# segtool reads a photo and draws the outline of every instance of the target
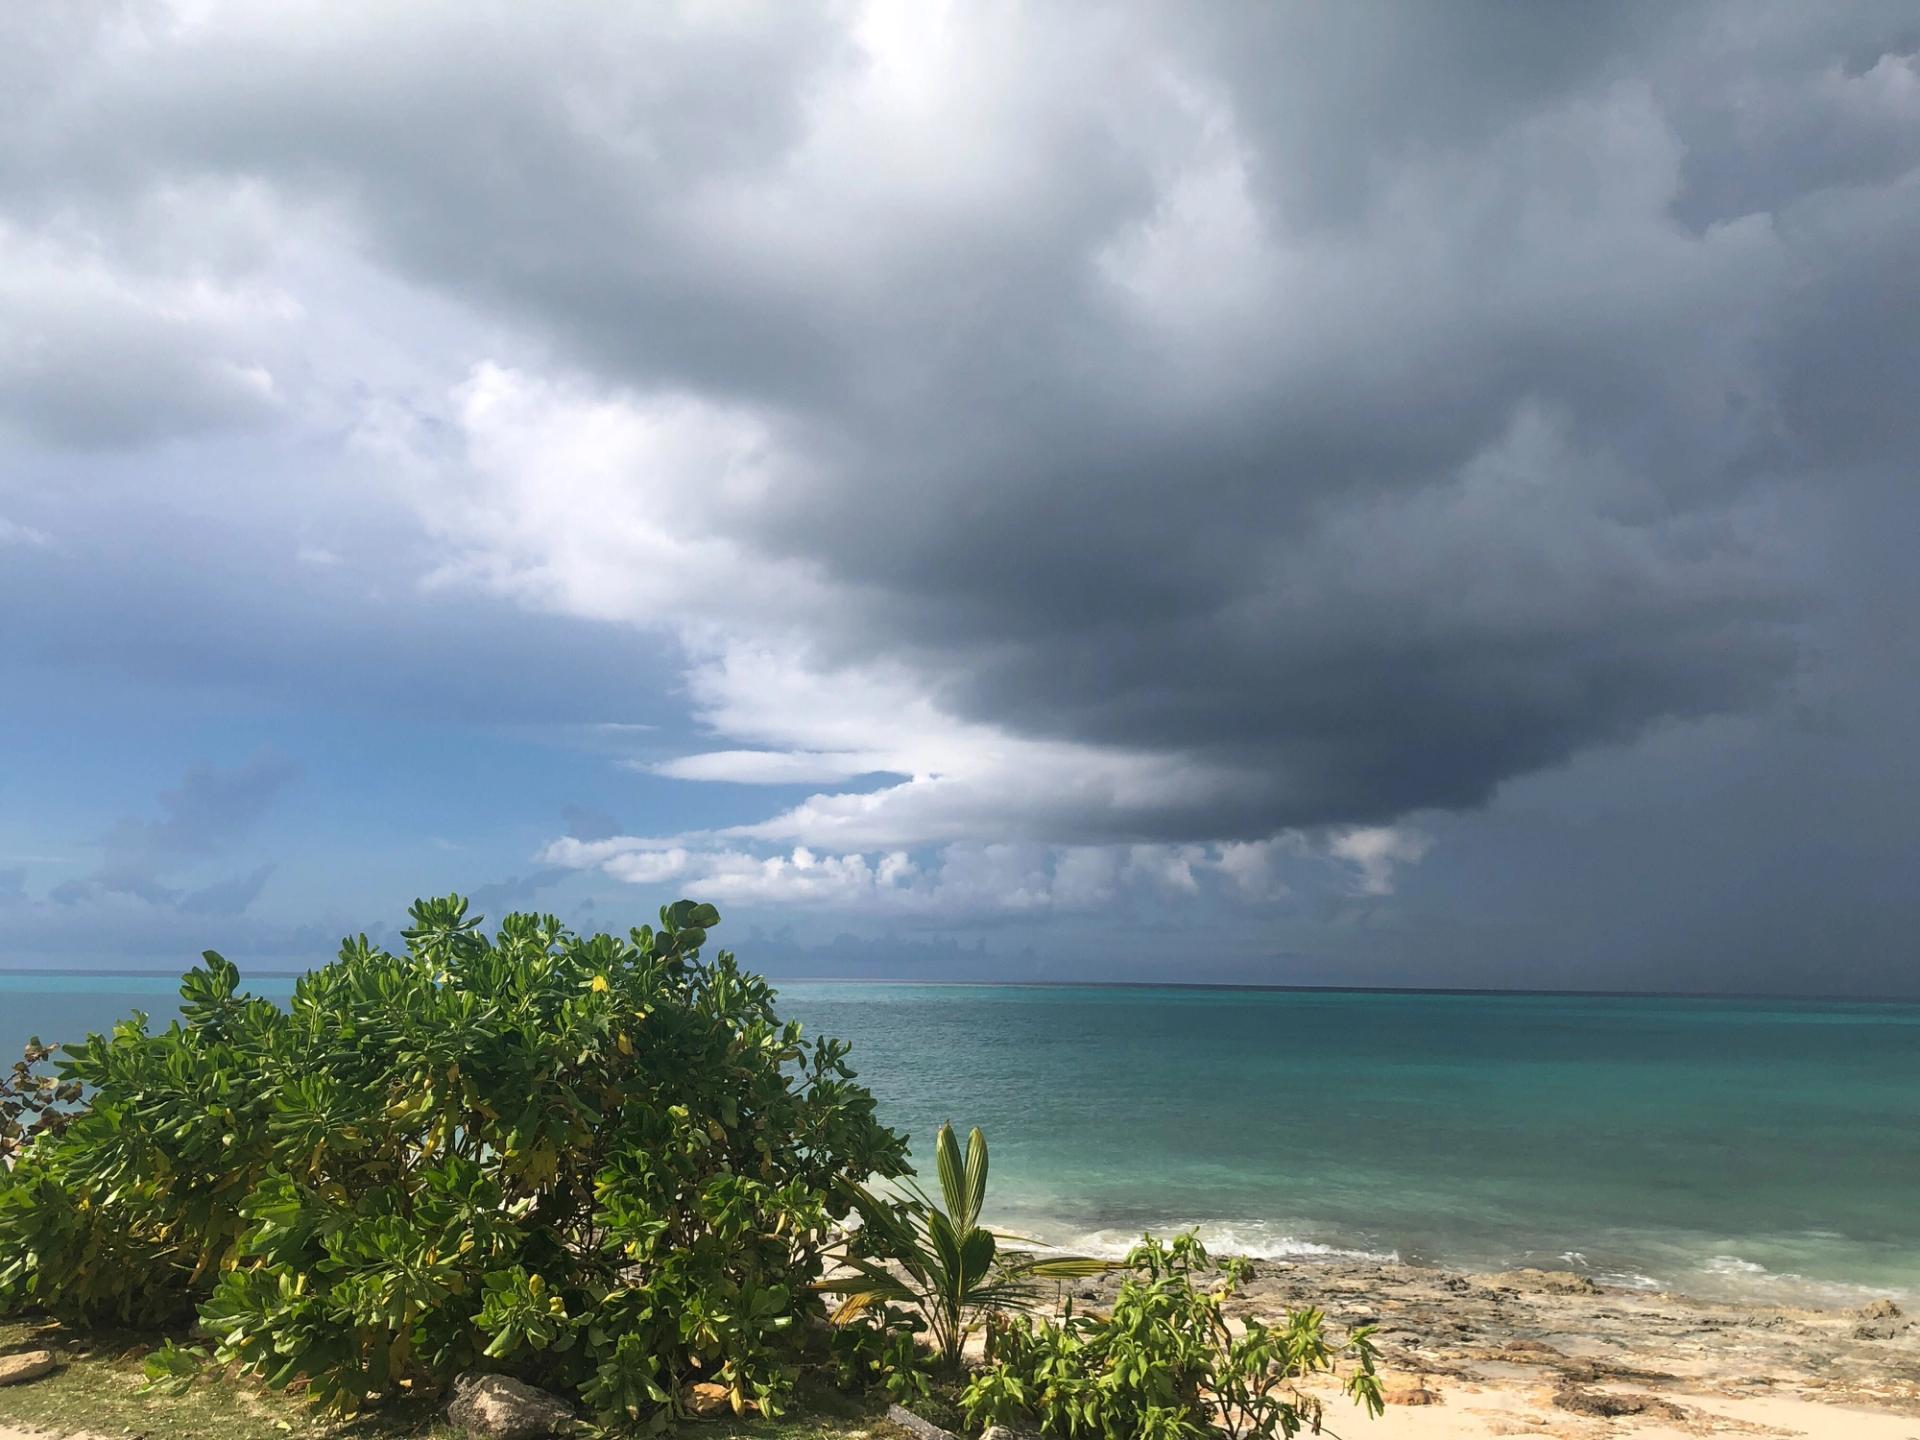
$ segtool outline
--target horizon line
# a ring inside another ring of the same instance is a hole
[[[1082,980],[1060,979],[957,979],[827,975],[779,975],[757,972],[777,984],[827,984],[1056,989],[1163,990],[1293,993],[1408,995],[1477,997],[1779,1001],[1920,1006],[1920,995],[1883,994],[1865,995],[1800,992],[1677,990],[1623,990],[1571,988],[1300,984],[1251,982]],[[92,978],[170,978],[183,973],[163,968],[21,966],[0,964],[0,977],[11,975],[78,976]],[[321,966],[298,969],[252,969],[240,965],[241,976],[295,980]]]

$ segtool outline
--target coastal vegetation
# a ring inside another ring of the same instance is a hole
[[[1228,1259],[1212,1287],[1198,1283],[1213,1265],[1197,1237],[1187,1233],[1165,1243],[1147,1236],[1123,1262],[1129,1273],[1107,1314],[1068,1313],[1057,1322],[1027,1316],[997,1317],[990,1327],[986,1361],[959,1398],[968,1421],[1037,1428],[1046,1435],[1114,1440],[1175,1440],[1216,1430],[1231,1440],[1261,1440],[1321,1431],[1325,1405],[1300,1382],[1335,1374],[1342,1359],[1352,1360],[1342,1387],[1355,1402],[1377,1417],[1383,1405],[1369,1326],[1358,1327],[1339,1343],[1329,1337],[1321,1310],[1294,1311],[1280,1326],[1249,1318],[1239,1327],[1229,1324],[1225,1306],[1247,1274],[1244,1260]]]
[[[880,1124],[840,1045],[776,1018],[771,988],[724,953],[701,958],[714,908],[682,901],[627,938],[576,936],[552,917],[512,915],[488,938],[457,896],[416,903],[400,955],[355,938],[333,963],[302,978],[286,1009],[239,993],[236,967],[212,952],[184,979],[180,1020],[156,1031],[139,1015],[67,1052],[60,1073],[89,1090],[89,1107],[57,1135],[30,1145],[0,1192],[0,1299],[78,1322],[164,1325],[197,1313],[221,1361],[339,1409],[442,1383],[478,1364],[577,1395],[598,1415],[636,1419],[679,1409],[693,1383],[722,1386],[730,1407],[778,1414],[793,1386],[807,1288],[821,1277],[825,1236],[851,1209],[849,1178],[902,1173],[906,1140]]]
[[[416,902],[397,953],[354,937],[335,961],[302,977],[285,1007],[242,993],[237,968],[214,951],[183,978],[178,1018],[157,1029],[142,1013],[63,1051],[35,1040],[0,1094],[9,1169],[0,1184],[0,1307],[14,1324],[42,1325],[111,1360],[93,1373],[124,1378],[126,1356],[140,1355],[139,1403],[191,1405],[203,1391],[301,1395],[320,1416],[376,1415],[424,1434],[447,1388],[483,1372],[558,1393],[610,1430],[656,1432],[689,1415],[752,1417],[762,1425],[846,1391],[932,1410],[970,1425],[1014,1422],[1063,1439],[1290,1436],[1319,1422],[1318,1405],[1294,1387],[1352,1361],[1345,1388],[1369,1411],[1380,1405],[1366,1330],[1335,1343],[1311,1309],[1274,1326],[1229,1327],[1221,1308],[1240,1272],[1229,1264],[1222,1289],[1197,1283],[1210,1260],[1192,1237],[1137,1247],[1111,1313],[1037,1314],[1047,1286],[1109,1269],[1108,1262],[1048,1255],[983,1226],[989,1157],[983,1133],[937,1133],[938,1204],[911,1180],[906,1138],[883,1125],[842,1044],[777,1017],[772,988],[724,951],[704,954],[718,911],[683,899],[625,937],[576,935],[553,916],[511,915],[489,936],[458,895]],[[213,1374],[253,1376],[259,1387],[207,1387]],[[985,1331],[984,1354],[969,1371],[968,1339]]]
[[[964,1154],[949,1123],[936,1132],[935,1156],[945,1210],[910,1181],[903,1182],[904,1198],[888,1205],[863,1192],[865,1224],[850,1240],[839,1267],[841,1272],[817,1288],[844,1296],[832,1318],[837,1325],[882,1313],[891,1306],[910,1307],[926,1325],[939,1363],[950,1374],[959,1369],[965,1340],[991,1318],[1031,1309],[1043,1293],[1039,1282],[1095,1275],[1109,1268],[1108,1262],[1080,1257],[1041,1257],[1027,1251],[1001,1249],[1002,1236],[980,1224],[990,1161],[983,1131],[973,1128]]]

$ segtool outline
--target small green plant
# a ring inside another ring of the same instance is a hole
[[[893,1402],[910,1408],[928,1397],[932,1387],[931,1358],[917,1340],[925,1324],[920,1318],[889,1306],[877,1306],[851,1322],[834,1326],[829,1333],[828,1348],[834,1383],[842,1390],[858,1393],[880,1390]]]
[[[181,1347],[170,1339],[145,1357],[142,1368],[145,1381],[135,1389],[137,1394],[174,1397],[185,1393],[202,1372],[209,1354],[202,1346]]]
[[[863,1224],[840,1259],[847,1273],[821,1282],[817,1289],[844,1296],[833,1318],[843,1324],[875,1305],[895,1304],[913,1307],[924,1317],[940,1364],[950,1373],[957,1371],[966,1339],[992,1314],[1030,1309],[1040,1296],[1038,1281],[1088,1276],[1110,1269],[1110,1262],[1079,1257],[1042,1257],[1025,1250],[1002,1251],[1000,1235],[979,1224],[988,1175],[988,1149],[981,1129],[972,1128],[964,1155],[949,1123],[936,1136],[936,1158],[945,1211],[909,1181],[902,1199],[884,1201],[866,1193],[861,1209]]]
[[[988,1333],[988,1365],[973,1377],[960,1398],[969,1424],[1035,1425],[1048,1436],[1105,1440],[1193,1440],[1213,1433],[1231,1440],[1269,1440],[1323,1430],[1323,1404],[1298,1386],[1307,1377],[1336,1373],[1343,1358],[1352,1364],[1343,1388],[1371,1416],[1383,1411],[1369,1326],[1357,1328],[1338,1344],[1327,1337],[1323,1313],[1313,1308],[1293,1313],[1279,1326],[1250,1319],[1238,1334],[1227,1322],[1224,1307],[1246,1277],[1244,1262],[1228,1261],[1216,1288],[1202,1290],[1195,1280],[1211,1263],[1196,1236],[1183,1235],[1166,1244],[1147,1236],[1124,1261],[1130,1271],[1108,1316],[1068,1314],[1059,1325],[1027,1316],[998,1318]]]

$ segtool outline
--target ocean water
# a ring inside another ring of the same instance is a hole
[[[1849,1304],[1868,1293],[1920,1298],[1920,1005],[1596,997],[803,982],[782,985],[782,1008],[809,1028],[853,1041],[853,1062],[892,1125],[910,1132],[921,1154],[941,1121],[983,1126],[991,1143],[993,1220],[1014,1230],[1085,1249],[1117,1252],[1141,1231],[1197,1226],[1216,1247],[1263,1256],[1368,1255],[1478,1269],[1531,1265],[1578,1270],[1615,1283],[1726,1297]],[[0,1040],[77,1037],[139,1007],[164,1020],[175,1002],[169,978],[0,974]],[[255,992],[284,998],[292,982],[261,976]]]

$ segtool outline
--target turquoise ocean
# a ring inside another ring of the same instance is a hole
[[[1114,1252],[1143,1230],[1197,1227],[1216,1248],[1274,1258],[1373,1256],[1477,1270],[1532,1265],[1581,1271],[1608,1282],[1718,1297],[1849,1304],[1868,1293],[1920,1298],[1920,1005],[1760,1000],[1168,988],[783,982],[782,1011],[854,1044],[853,1061],[892,1125],[910,1132],[920,1154],[941,1121],[984,1126],[991,1142],[993,1219],[1004,1226],[1077,1247]],[[170,977],[0,973],[0,1041],[76,1039],[140,1007],[164,1022],[176,1001]],[[284,999],[292,980],[261,976],[249,981],[255,993]]]

